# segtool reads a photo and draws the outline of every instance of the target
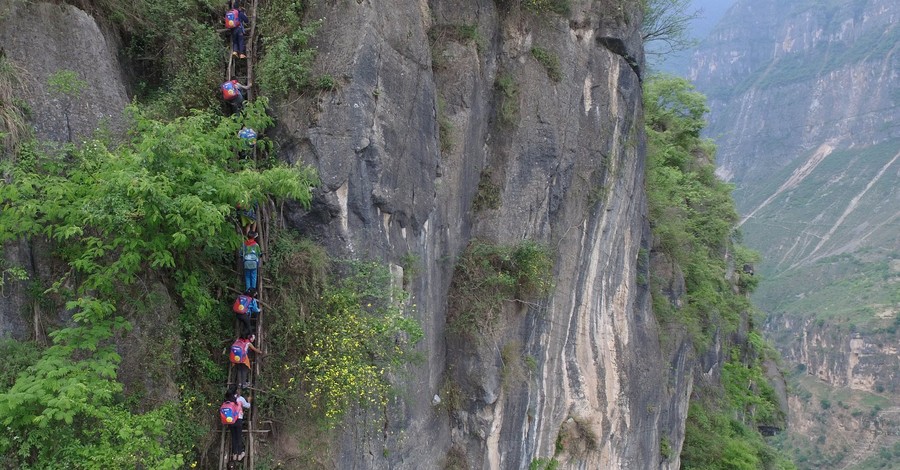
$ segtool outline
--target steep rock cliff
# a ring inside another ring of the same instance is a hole
[[[528,12],[517,7],[483,1],[392,4],[365,2],[317,6],[311,16],[325,19],[319,38],[317,71],[341,78],[338,90],[277,107],[282,158],[316,163],[325,182],[312,212],[288,214],[291,224],[339,251],[382,258],[399,266],[402,257],[411,252],[422,265],[411,286],[426,335],[421,347],[427,361],[411,373],[412,380],[401,384],[403,400],[390,406],[387,428],[367,431],[363,416],[342,440],[338,466],[345,468],[417,468],[463,458],[465,468],[524,468],[537,458],[560,458],[567,468],[677,468],[677,457],[660,464],[660,441],[664,433],[677,449],[691,383],[686,352],[669,362],[660,350],[646,290],[636,284],[638,248],[647,241],[644,212],[640,79],[641,58],[638,2],[573,2],[570,16]],[[548,244],[555,252],[554,293],[536,304],[508,304],[498,333],[481,343],[446,333],[447,296],[455,261],[472,238],[511,245],[527,238]],[[534,371],[521,383],[503,385],[500,350],[512,344],[520,355],[534,358]],[[537,46],[558,58],[563,79],[556,83],[530,51]],[[481,181],[499,200],[498,207],[471,211]],[[564,431],[581,439],[572,455],[557,454],[556,441]],[[455,409],[433,404],[449,401],[445,383],[458,388]],[[467,38],[453,32],[462,25],[476,30]]]
[[[636,280],[649,268],[638,261],[640,247],[649,248],[643,180],[644,143],[640,99],[641,50],[639,1],[573,2],[569,15],[530,12],[502,2],[344,2],[316,5],[310,15],[324,20],[319,34],[317,72],[338,77],[337,90],[275,103],[280,158],[316,164],[324,182],[311,211],[288,207],[287,224],[319,239],[333,254],[384,259],[401,278],[401,258],[412,254],[420,266],[409,287],[426,334],[421,346],[424,361],[393,381],[401,393],[385,414],[361,414],[350,420],[341,435],[333,466],[343,468],[431,468],[448,465],[462,454],[466,468],[526,468],[534,459],[558,459],[567,468],[676,468],[695,365],[690,344],[678,342],[668,353],[660,346],[646,286]],[[114,44],[87,14],[68,5],[12,2],[0,32],[8,54],[35,78],[27,98],[39,139],[63,142],[89,135],[105,118],[113,131],[122,129],[121,110],[128,101]],[[534,304],[507,304],[502,327],[485,344],[446,332],[447,299],[455,261],[473,237],[507,245],[529,238],[551,246],[555,257],[553,293]],[[157,279],[146,279],[160,305],[123,310],[136,327],[120,344],[127,344],[120,373],[129,393],[141,387],[169,393],[172,377],[140,369],[147,341],[178,351],[154,325],[171,323],[173,297]],[[16,284],[12,304],[3,308],[4,336],[26,337],[30,328],[19,313],[34,305],[23,284]],[[44,253],[25,244],[5,250],[17,265],[29,265],[32,280],[47,278],[53,262],[39,259]],[[535,362],[521,380],[504,383],[501,349],[509,349]],[[60,70],[72,70],[85,83],[76,97],[54,95],[46,83]],[[495,188],[499,206],[472,211],[480,187]],[[561,80],[555,82],[552,62],[540,63],[534,48],[558,59]],[[451,32],[460,25],[474,25],[478,34],[467,39]],[[450,409],[447,383],[457,386],[461,399]],[[70,60],[89,53],[96,62]],[[672,447],[661,456],[661,442]]]

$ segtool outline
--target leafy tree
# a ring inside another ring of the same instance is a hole
[[[690,11],[690,0],[642,0],[644,16],[641,31],[647,53],[654,55],[664,55],[688,49],[695,46],[697,41],[688,37],[688,25],[700,16],[701,10]]]
[[[729,279],[729,263],[753,262],[758,255],[736,244],[734,231],[737,216],[731,196],[731,186],[718,180],[714,173],[714,146],[700,135],[707,109],[705,97],[683,79],[662,75],[650,77],[644,84],[645,123],[648,140],[647,190],[650,221],[655,240],[654,248],[677,263],[683,269],[686,292],[683,304],[678,307],[668,302],[657,284],[652,284],[654,311],[663,323],[684,328],[695,336],[695,344],[704,347],[714,331],[735,331],[744,315],[752,308],[746,296],[754,284],[741,277]],[[754,427],[758,423],[772,423],[782,419],[773,388],[769,385],[760,365],[760,359],[770,352],[761,336],[751,330],[746,346],[732,348],[730,360],[723,365],[720,385],[703,387],[695,391],[691,401],[682,451],[682,467],[686,469],[791,469],[793,465],[768,446]],[[734,288],[734,281],[744,290]]]
[[[0,438],[0,454],[15,455],[19,468],[134,468],[144,464],[157,468],[180,468],[193,443],[190,420],[178,420],[177,401],[145,413],[133,413],[122,400],[122,384],[116,380],[120,359],[112,336],[130,328],[128,323],[117,311],[132,284],[150,272],[171,277],[183,297],[182,326],[193,325],[193,318],[209,319],[215,313],[213,295],[203,283],[200,269],[239,247],[241,241],[230,218],[236,202],[256,197],[292,198],[308,205],[316,178],[311,168],[281,165],[256,171],[237,161],[238,131],[243,124],[262,130],[272,122],[264,113],[265,102],[249,103],[243,116],[225,118],[201,111],[167,122],[156,121],[133,107],[133,140],[114,149],[98,141],[46,150],[32,143],[16,165],[3,168],[11,177],[11,183],[0,186],[0,242],[42,236],[55,243],[57,254],[70,268],[49,291],[67,298],[66,309],[72,313],[72,323],[50,334],[54,344],[0,397],[0,420],[7,430]],[[187,342],[203,341],[186,328]]]

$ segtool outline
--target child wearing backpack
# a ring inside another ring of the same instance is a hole
[[[233,460],[241,460],[246,456],[243,448],[242,429],[243,409],[250,409],[250,403],[245,399],[241,395],[240,389],[231,384],[225,394],[224,401],[219,409],[219,414],[221,423],[229,427],[232,439],[231,452]]]
[[[239,337],[231,346],[229,352],[229,361],[236,367],[237,379],[237,383],[239,387],[248,388],[250,384],[248,379],[251,365],[249,356],[249,352],[252,351],[260,355],[264,354],[251,343],[255,340],[255,335],[249,335],[249,337]]]
[[[253,155],[253,149],[255,148],[257,140],[257,132],[251,128],[245,126],[239,131],[238,136],[240,140],[239,149],[239,154],[240,158],[247,158]]]
[[[226,29],[231,32],[232,44],[232,55],[246,60],[244,36],[245,32],[245,27],[249,22],[243,8],[238,2],[234,2],[230,9],[226,11],[224,20]]]
[[[235,112],[239,112],[243,109],[244,97],[242,90],[248,90],[253,84],[244,85],[235,80],[230,80],[223,83],[220,88],[224,100],[232,106]]]
[[[250,289],[236,299],[233,305],[233,309],[237,319],[242,323],[241,331],[243,336],[247,337],[256,331],[251,322],[261,311],[256,298],[256,289]]]
[[[250,204],[248,204],[242,200],[236,205],[237,213],[239,219],[242,232],[246,237],[250,232],[255,232],[257,227],[257,215],[258,204],[254,201]]]
[[[243,267],[245,283],[245,291],[257,288],[258,279],[257,274],[258,269],[261,263],[261,258],[262,254],[261,249],[256,240],[258,234],[254,231],[249,231],[248,238],[241,247],[241,255],[243,262]]]

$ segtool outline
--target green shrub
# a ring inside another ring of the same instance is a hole
[[[537,13],[554,13],[560,15],[568,15],[570,11],[570,4],[569,0],[522,0],[521,4],[524,9]]]
[[[448,25],[435,25],[428,31],[428,35],[432,53],[432,68],[436,69],[441,69],[445,67],[445,63],[443,52],[448,41],[452,41],[463,44],[471,42],[474,43],[478,52],[482,52],[486,47],[486,40],[479,32],[476,24],[452,24]]]
[[[3,53],[0,57],[0,140],[2,140],[2,149],[6,155],[13,158],[20,143],[27,139],[30,129],[26,122],[27,104],[19,97],[23,95],[22,91],[27,87],[24,79],[26,72]]]
[[[424,334],[415,319],[405,313],[407,296],[400,289],[391,286],[390,273],[384,265],[372,262],[350,262],[344,266],[341,277],[325,288],[318,302],[314,303],[303,330],[305,352],[301,356],[300,366],[307,389],[310,405],[315,409],[320,409],[326,421],[332,424],[354,406],[369,407],[385,407],[392,392],[385,375],[411,359],[413,347]]]
[[[559,466],[559,461],[554,458],[546,459],[548,458],[533,459],[529,466],[529,470],[556,470]]]
[[[284,97],[292,91],[301,91],[312,84],[311,68],[315,57],[315,51],[308,43],[321,25],[321,20],[304,24],[305,2],[297,2],[289,0],[275,0],[264,3],[259,14],[259,22],[260,33],[263,38],[263,50],[258,63],[257,77],[261,90],[267,95],[275,97]]]
[[[493,182],[491,170],[486,169],[481,172],[478,186],[473,201],[473,211],[478,212],[490,209],[498,209],[501,204],[501,190],[500,186]]]
[[[322,91],[333,91],[337,89],[337,83],[335,79],[330,75],[324,75],[319,77],[316,81],[316,88]]]
[[[273,281],[267,301],[278,312],[269,317],[267,340],[272,363],[284,364],[284,367],[268,367],[263,370],[263,381],[271,388],[257,407],[269,415],[288,416],[301,422],[312,421],[327,428],[333,426],[347,412],[357,407],[367,408],[384,406],[393,394],[386,377],[414,358],[413,348],[422,335],[422,330],[411,314],[416,305],[408,305],[406,293],[398,286],[394,286],[388,266],[374,262],[330,260],[321,246],[290,233],[282,233],[271,243],[269,273]]]
[[[439,129],[439,135],[440,149],[442,153],[446,153],[452,150],[453,146],[453,132],[454,128],[452,123],[447,115],[446,106],[446,101],[442,96],[438,95],[437,102],[437,109]]]
[[[518,85],[512,76],[506,72],[498,75],[497,79],[495,83],[495,88],[500,92],[499,97],[498,112],[501,124],[513,126],[518,120],[519,116],[519,90]]]
[[[562,78],[562,73],[560,63],[558,57],[551,52],[539,47],[532,47],[531,52],[532,56],[546,69],[548,77],[554,82],[560,82]]]
[[[41,354],[41,348],[33,342],[29,341],[18,341],[11,339],[0,339],[0,357],[4,357],[4,366],[0,373],[0,393],[4,392],[13,386],[18,375],[36,363]]]
[[[797,469],[787,458],[771,449],[756,430],[751,429],[741,422],[730,417],[727,412],[718,410],[713,404],[702,405],[691,401],[685,431],[685,437],[681,457],[682,468],[686,470],[697,469],[716,469],[720,468],[753,470],[766,469],[791,470]]]
[[[525,301],[547,295],[552,288],[553,264],[552,254],[547,247],[531,241],[525,241],[516,246],[494,245],[476,241],[471,243],[456,265],[451,288],[449,313],[452,329],[473,334],[486,332],[492,328],[503,304],[508,301]]]

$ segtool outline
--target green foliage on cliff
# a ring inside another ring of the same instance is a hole
[[[89,4],[94,15],[107,21],[116,27],[124,38],[126,55],[132,63],[133,71],[141,80],[136,91],[143,102],[153,102],[153,114],[160,116],[185,113],[190,108],[212,108],[220,104],[214,87],[222,81],[226,55],[224,46],[227,36],[217,31],[216,27],[221,28],[224,2],[213,0],[137,0],[125,2],[117,0],[92,0]],[[67,0],[77,6],[84,7],[84,1]]]
[[[387,266],[376,262],[331,260],[322,248],[311,242],[288,234],[280,234],[272,247],[272,260],[269,270],[275,282],[269,300],[277,311],[268,324],[268,347],[272,355],[270,362],[284,367],[265,367],[263,380],[271,390],[259,405],[268,415],[310,417],[319,424],[334,425],[347,412],[355,408],[382,408],[393,395],[387,377],[414,358],[413,348],[422,336],[422,329],[411,314],[415,306],[408,303],[408,294],[402,290],[402,279],[393,279]]]
[[[689,410],[681,459],[682,468],[686,470],[696,469],[701,470],[793,470],[797,468],[765,442],[761,435],[752,427],[735,418],[727,411],[708,404],[691,402]]]
[[[714,177],[713,144],[700,137],[707,109],[704,98],[684,79],[656,76],[645,81],[645,112],[648,140],[647,188],[650,221],[655,240],[654,251],[679,265],[684,273],[685,291],[682,306],[673,305],[661,291],[672,280],[655,277],[651,283],[654,311],[664,327],[684,331],[693,337],[695,346],[706,348],[715,334],[727,345],[727,334],[743,328],[750,329],[745,343],[729,347],[731,357],[723,364],[720,384],[709,384],[695,389],[691,400],[682,452],[682,468],[690,469],[790,469],[794,466],[767,444],[754,427],[759,424],[780,425],[784,420],[773,388],[768,382],[761,363],[771,351],[746,318],[752,309],[747,297],[756,284],[756,279],[740,269],[759,260],[756,254],[736,244],[733,234],[737,216],[731,196],[731,187]]]
[[[704,115],[708,110],[703,95],[696,93],[686,79],[651,77],[645,84],[645,104],[648,147],[647,189],[650,220],[658,250],[676,262],[684,272],[687,293],[685,306],[679,309],[656,308],[664,321],[673,321],[687,326],[701,345],[722,326],[728,331],[735,330],[742,312],[749,310],[749,303],[743,295],[735,295],[726,276],[728,264],[725,254],[733,250],[731,236],[737,216],[731,196],[731,187],[715,177],[712,156],[715,150],[710,142],[700,137],[700,131],[705,126]]]
[[[259,60],[258,81],[263,93],[274,97],[287,95],[291,91],[300,91],[311,84],[311,68],[315,55],[315,50],[309,46],[309,42],[321,24],[321,20],[304,24],[303,19],[307,3],[290,0],[270,0],[261,4],[259,14],[259,26],[263,41],[263,54]]]
[[[137,0],[126,2],[115,0],[93,0],[90,4],[94,13],[114,25],[125,40],[125,52],[139,81],[136,91],[140,101],[149,104],[155,116],[181,115],[193,108],[216,109],[222,103],[216,91],[217,85],[223,81],[231,39],[223,24],[225,2],[217,0]],[[320,22],[303,23],[307,3],[288,0],[260,2],[257,23],[262,39],[257,75],[262,91],[271,96],[284,95],[293,90],[301,90],[311,84],[311,66],[316,51],[308,45]],[[84,1],[66,0],[82,8]]]
[[[26,86],[26,74],[24,70],[12,61],[4,54],[0,53],[0,139],[4,156],[13,156],[18,146],[29,135],[29,129],[26,123],[27,104],[19,96],[23,96],[21,92]]]
[[[560,82],[563,77],[559,60],[557,56],[552,52],[539,47],[532,47],[531,52],[532,56],[546,69],[549,78],[554,82]]]
[[[560,15],[568,15],[571,8],[570,0],[520,0],[521,6],[524,9],[532,12],[545,14],[552,13]],[[501,3],[509,2],[512,0],[506,0]]]
[[[146,411],[147,404],[129,402],[117,377],[120,358],[113,339],[131,328],[119,310],[148,278],[167,278],[181,296],[180,305],[166,306],[180,311],[178,326],[160,324],[161,328],[181,328],[184,385],[202,390],[220,345],[209,328],[222,322],[210,275],[241,244],[230,217],[235,203],[252,195],[294,199],[308,205],[316,178],[311,168],[276,166],[262,170],[243,169],[236,157],[237,133],[243,123],[261,130],[271,124],[262,102],[248,105],[243,121],[237,117],[226,118],[199,111],[169,122],[158,121],[133,108],[133,139],[115,149],[100,141],[89,141],[80,146],[43,146],[33,143],[21,149],[16,166],[4,164],[3,171],[11,176],[9,184],[0,185],[0,241],[40,237],[50,240],[57,256],[69,268],[48,291],[64,299],[73,321],[51,333],[52,344],[0,397],[0,419],[7,431],[0,438],[0,452],[22,468],[134,468],[144,464],[160,468],[180,468],[202,429],[194,419],[196,394],[186,392],[178,402],[176,397],[159,397],[165,403]]]
[[[532,241],[525,241],[517,245],[496,245],[475,241],[470,244],[456,265],[449,297],[450,304],[449,309],[450,325],[455,331],[476,334],[488,332],[495,323],[505,301],[528,301],[548,294],[552,288],[553,258],[549,248]]]

